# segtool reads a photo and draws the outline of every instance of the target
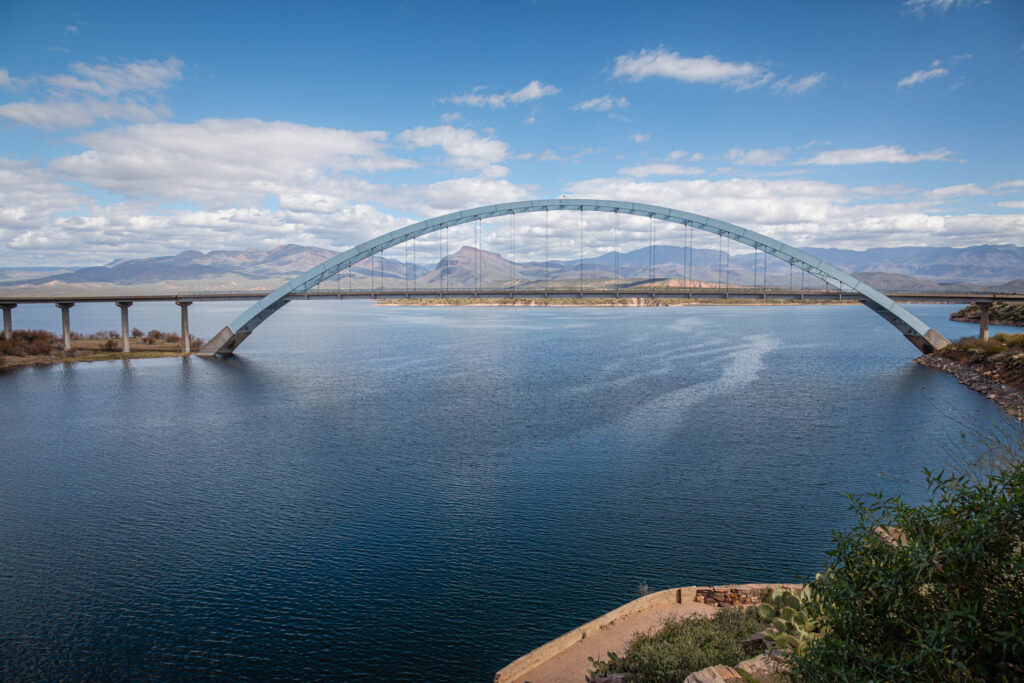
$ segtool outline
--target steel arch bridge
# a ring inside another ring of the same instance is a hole
[[[842,290],[860,294],[862,302],[890,323],[925,354],[949,344],[943,336],[911,313],[904,307],[853,276],[805,252],[762,234],[719,220],[679,210],[648,204],[595,199],[572,199],[564,198],[511,202],[468,209],[418,222],[368,240],[305,272],[261,299],[225,327],[198,352],[202,356],[230,355],[259,325],[287,303],[290,296],[308,291],[326,279],[396,245],[447,228],[479,220],[508,215],[548,211],[580,211],[605,212],[646,217],[679,224],[712,233],[772,255]]]

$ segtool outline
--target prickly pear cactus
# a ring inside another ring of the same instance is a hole
[[[805,586],[798,594],[776,587],[767,601],[758,606],[757,610],[760,617],[772,625],[765,633],[764,638],[775,643],[778,648],[802,652],[813,639],[821,636],[821,624],[814,617],[817,613],[813,592],[809,586]]]

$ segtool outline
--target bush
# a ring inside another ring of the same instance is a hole
[[[743,608],[721,608],[711,617],[694,616],[686,619],[668,620],[662,629],[652,634],[636,633],[622,657],[609,653],[608,660],[592,660],[593,674],[602,675],[629,672],[636,673],[635,683],[665,683],[682,682],[690,673],[717,664],[734,665],[750,657],[739,646],[742,640],[763,629],[765,625],[753,607]]]
[[[163,338],[165,333],[164,333],[159,330],[154,329],[150,330],[146,336],[153,340],[159,340]]]
[[[59,341],[57,336],[45,330],[13,330],[11,340],[0,339],[0,355],[18,356],[35,355],[51,355]]]
[[[145,336],[145,333],[141,329],[137,328],[132,328],[131,333],[131,338],[141,338]]]
[[[119,345],[115,339],[107,339],[102,346],[102,349],[106,351],[115,351],[119,349]]]
[[[1019,680],[1024,677],[1024,467],[1014,465],[981,482],[964,475],[927,474],[932,497],[930,503],[914,508],[895,498],[851,498],[859,522],[851,533],[835,532],[828,568],[813,583],[826,629],[825,635],[812,643],[804,653],[793,657],[794,673],[808,681],[915,680]],[[886,542],[875,532],[878,527],[896,526],[903,532],[898,548]]]

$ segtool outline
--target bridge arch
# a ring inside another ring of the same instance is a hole
[[[791,264],[840,289],[861,294],[863,303],[889,322],[924,353],[946,346],[949,342],[904,307],[853,276],[801,250],[757,232],[715,219],[679,210],[648,204],[595,199],[574,199],[564,198],[512,202],[473,208],[417,222],[366,241],[314,267],[275,290],[253,305],[225,327],[198,352],[203,356],[229,355],[265,320],[287,303],[289,295],[305,293],[329,277],[393,246],[445,228],[499,216],[554,210],[608,212],[642,216],[693,227],[763,251]]]

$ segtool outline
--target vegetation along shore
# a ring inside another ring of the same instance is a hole
[[[127,359],[170,357],[186,355],[181,351],[181,339],[178,334],[152,330],[145,332],[136,328],[132,332],[130,340],[131,351],[123,353],[121,333],[113,331],[99,332],[87,336],[76,333],[71,334],[72,351],[64,352],[62,341],[57,335],[45,330],[13,330],[11,340],[0,339],[0,368],[9,368],[33,365]],[[190,339],[192,349],[202,348],[203,340],[192,335]]]

